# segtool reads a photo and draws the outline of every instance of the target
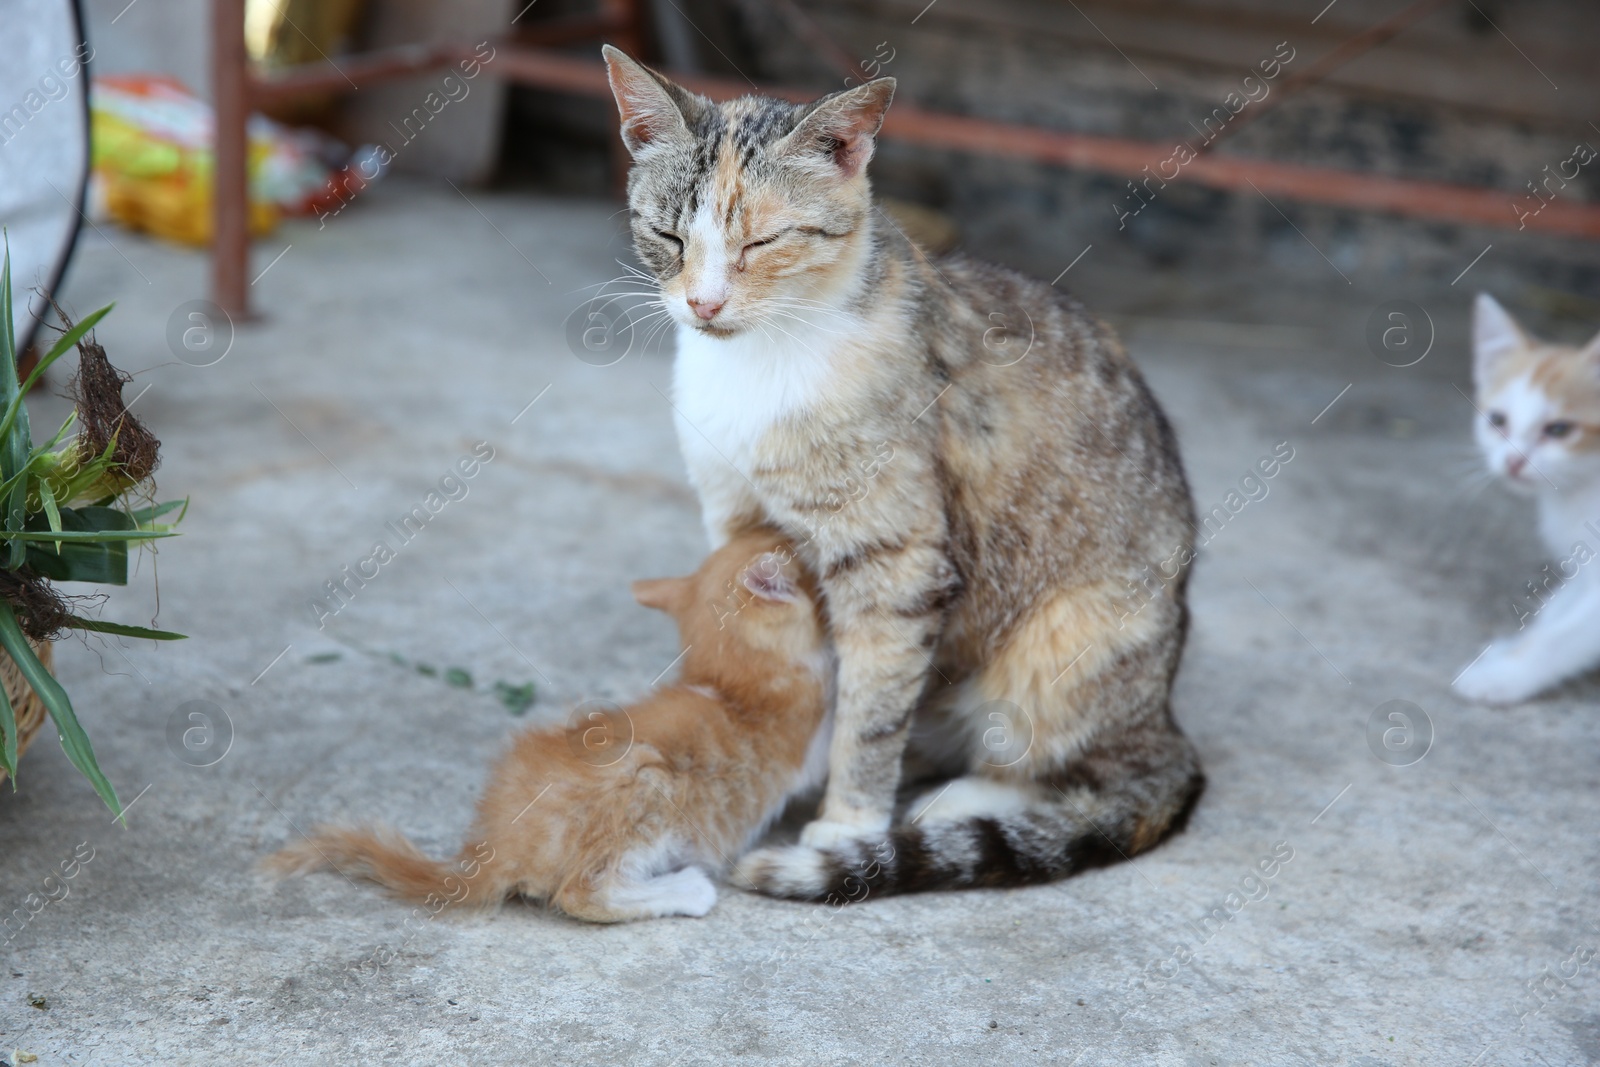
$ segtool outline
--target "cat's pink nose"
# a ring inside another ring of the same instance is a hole
[[[718,314],[724,305],[724,300],[714,300],[702,301],[691,298],[687,301],[695,314],[704,321],[710,321]]]
[[[1506,462],[1506,468],[1508,475],[1514,478],[1518,477],[1525,466],[1527,462],[1526,457],[1521,455],[1509,457]]]

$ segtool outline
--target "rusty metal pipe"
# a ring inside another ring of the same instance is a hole
[[[1232,192],[1246,191],[1311,203],[1486,226],[1521,228],[1514,204],[1515,194],[1494,189],[1406,179],[1307,165],[1229,156],[1200,156],[1177,168],[1175,177],[1161,165],[1172,158],[1177,145],[1065,132],[930,111],[902,101],[889,109],[881,135],[930,147],[1001,156],[1155,182],[1184,181]],[[610,95],[603,65],[584,59],[540,50],[504,48],[488,69],[519,83],[602,97]],[[1527,230],[1600,240],[1600,205],[1554,200],[1526,219]],[[759,87],[728,79],[672,74],[685,87],[714,99],[727,99],[755,91],[801,103],[814,98],[816,93],[779,87]]]
[[[212,292],[214,302],[236,320],[249,317],[247,273],[249,250],[248,215],[247,119],[249,111],[249,75],[244,34],[244,0],[212,0],[212,90],[215,121],[214,155]]]

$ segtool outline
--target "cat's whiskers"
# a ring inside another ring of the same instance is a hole
[[[665,335],[666,331],[675,321],[665,307],[640,320],[640,324],[657,318],[650,326],[640,343],[641,351],[648,350],[650,344],[655,340]]]
[[[659,324],[652,321],[660,318],[670,322],[670,308],[654,278],[618,260],[619,265],[628,273],[580,288],[573,291],[597,290],[585,303],[590,309],[605,307],[615,302],[624,302],[615,320],[636,332],[650,323],[652,333]],[[645,281],[652,287],[648,289],[633,288],[606,290],[609,286],[628,284],[635,285]],[[649,338],[648,334],[639,341],[641,350],[645,347]]]
[[[769,325],[791,339],[808,353],[814,356],[818,355],[815,349],[803,340],[786,330],[775,321],[772,316],[768,315],[755,320],[760,324]]]
[[[767,329],[764,320],[760,319],[755,319],[754,325],[761,330],[769,345],[776,346],[777,344],[776,340]]]
[[[837,311],[842,310],[835,304],[818,298],[803,296],[791,293],[774,297],[774,299],[791,301],[797,303],[805,303],[817,307]]]
[[[590,299],[591,305],[606,303],[615,300],[634,300],[622,311],[629,326],[636,331],[650,324],[650,331],[640,339],[641,350],[663,324],[652,320],[670,321],[670,308],[656,279],[648,273],[620,260],[615,260],[625,273],[584,288],[598,290]],[[610,286],[636,286],[643,283],[650,288],[618,288],[607,291]]]
[[[581,286],[569,291],[573,293],[580,292],[590,289],[602,289],[606,286],[622,282],[636,283],[641,282],[649,284],[652,289],[659,292],[659,286],[654,279],[647,276],[643,277],[632,274],[624,274],[587,285]]]
[[[649,305],[658,305],[665,307],[664,295],[656,278],[618,259],[617,264],[622,267],[625,273],[606,280],[576,289],[573,293],[580,293],[590,289],[597,290],[590,299],[593,304],[624,298],[638,299]],[[607,287],[625,284],[630,288],[607,291]],[[637,288],[640,282],[648,285],[648,289]]]
[[[638,277],[653,281],[656,279],[646,271],[638,267],[621,260],[613,260],[626,271]]]
[[[855,320],[856,316],[824,303],[792,297],[773,297],[764,301],[768,306],[799,311],[817,312],[822,314],[849,321]]]
[[[762,307],[766,310],[780,310],[805,322],[816,322],[810,315],[816,315],[821,322],[844,323],[857,322],[853,315],[846,315],[841,312],[831,312],[820,307],[806,307],[801,304],[784,304],[774,301],[762,301]]]
[[[769,316],[782,316],[794,320],[811,329],[836,336],[843,336],[842,331],[830,329],[783,308],[769,308]]]
[[[1455,485],[1461,498],[1468,501],[1476,501],[1492,486],[1499,484],[1502,480],[1501,476],[1487,467],[1480,450],[1475,443],[1456,442],[1447,451],[1439,471],[1444,480]]]
[[[591,302],[597,303],[620,298],[631,298],[657,304],[665,305],[665,300],[657,293],[646,291],[636,291],[632,290],[624,291],[619,290],[608,293],[598,293],[587,299]]]

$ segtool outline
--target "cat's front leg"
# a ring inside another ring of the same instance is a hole
[[[1467,698],[1493,704],[1521,703],[1588,669],[1600,666],[1600,589],[1569,586],[1560,589],[1524,632],[1514,637],[1498,639],[1456,679],[1452,687]]]
[[[765,512],[749,480],[726,460],[719,456],[703,438],[695,436],[692,427],[680,424],[680,443],[691,480],[700,502],[703,523],[712,550],[719,548],[737,534],[765,520]]]
[[[944,611],[957,586],[956,572],[939,542],[890,540],[850,546],[822,556],[823,585],[838,659],[837,705],[829,762],[830,777],[819,817],[802,831],[802,844],[825,849],[847,841],[878,838],[888,830],[912,713],[926,685]]]
[[[1451,686],[1461,695],[1478,702],[1493,704],[1515,704],[1529,699],[1550,683],[1543,672],[1537,671],[1520,637],[1497,639],[1457,677]]]

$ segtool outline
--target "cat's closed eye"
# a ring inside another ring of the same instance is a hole
[[[1572,422],[1565,420],[1557,420],[1547,423],[1543,428],[1543,434],[1552,439],[1561,439],[1566,437],[1576,428]]]
[[[683,239],[676,234],[668,231],[658,229],[654,231],[657,236],[662,239],[673,245],[680,254],[683,250],[684,246]]]
[[[1504,428],[1507,421],[1506,417],[1503,412],[1493,411],[1487,415],[1488,421],[1490,426],[1496,428]]]
[[[747,253],[753,249],[772,244],[792,230],[792,226],[766,237],[747,242],[743,247],[743,252]]]

